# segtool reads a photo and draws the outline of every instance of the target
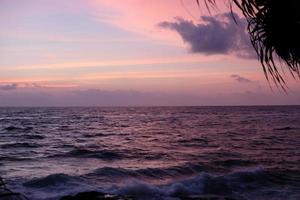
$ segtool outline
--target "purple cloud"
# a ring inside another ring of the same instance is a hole
[[[232,78],[236,81],[240,83],[250,83],[254,81],[251,81],[251,80],[238,75],[234,74],[230,76]]]
[[[12,83],[10,84],[0,85],[0,90],[8,91],[9,90],[14,90],[18,88],[18,84],[14,83]]]
[[[159,27],[170,29],[176,31],[182,38],[185,43],[189,44],[192,53],[201,53],[209,55],[216,54],[233,54],[240,57],[249,58],[257,58],[256,54],[254,50],[251,45],[249,37],[246,29],[247,23],[245,19],[239,17],[238,15],[229,13],[224,13],[220,15],[210,16],[202,16],[201,18],[204,23],[200,24],[196,24],[191,21],[186,20],[181,18],[176,18],[176,22],[169,22],[165,21],[158,24]]]

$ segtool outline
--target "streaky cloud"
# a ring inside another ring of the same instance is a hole
[[[254,81],[251,80],[236,74],[232,74],[230,77],[234,79],[236,81],[240,83],[250,83]]]

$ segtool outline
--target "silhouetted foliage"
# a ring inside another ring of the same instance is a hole
[[[300,77],[300,71],[299,69],[300,61],[300,5],[299,0],[230,0],[230,7],[232,8],[233,2],[242,12],[248,22],[248,30],[250,34],[251,43],[255,49],[259,59],[263,67],[266,78],[269,80],[270,75],[278,87],[278,84],[284,88],[285,82],[281,74],[278,70],[278,65],[282,66],[282,62],[287,66],[293,77]],[[204,0],[207,8],[209,9],[209,5],[216,6],[216,0]],[[196,0],[198,4],[199,6],[199,0]],[[278,55],[278,60],[275,59]]]

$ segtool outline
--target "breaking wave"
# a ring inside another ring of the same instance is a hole
[[[38,188],[40,193],[49,191],[49,188],[56,191],[64,191],[63,195],[70,194],[74,194],[78,192],[95,190],[107,193],[132,196],[140,200],[168,200],[197,195],[216,195],[224,197],[230,197],[233,199],[260,199],[259,197],[262,193],[265,195],[264,199],[269,199],[267,195],[271,195],[272,199],[283,199],[282,196],[290,196],[292,200],[300,197],[299,189],[299,185],[295,185],[294,187],[287,187],[279,180],[285,177],[279,177],[275,174],[270,173],[262,168],[258,167],[253,169],[236,171],[234,172],[220,175],[202,172],[192,177],[162,185],[157,185],[148,183],[137,178],[141,175],[146,176],[152,176],[149,174],[158,172],[162,173],[159,169],[131,170],[112,168],[105,168],[99,169],[94,172],[94,175],[105,176],[113,176],[121,178],[126,177],[128,178],[127,180],[118,185],[109,185],[98,187],[95,185],[90,185],[86,175],[78,177],[61,174],[54,174],[43,178],[35,179],[28,181],[23,184],[25,188]],[[137,179],[128,179],[134,175]],[[35,194],[31,197],[34,199],[34,196],[38,196],[41,194]],[[55,198],[59,199],[59,195]],[[69,189],[69,191],[64,190]]]

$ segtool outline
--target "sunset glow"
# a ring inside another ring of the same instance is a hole
[[[144,97],[136,97],[134,103],[124,102],[119,102],[120,105],[166,105],[166,101],[161,99],[178,99],[178,101],[169,101],[171,105],[192,105],[273,104],[296,104],[300,102],[300,93],[299,80],[293,79],[287,70],[285,77],[288,84],[288,95],[266,80],[260,64],[252,53],[251,46],[247,47],[247,39],[245,35],[240,35],[240,41],[230,42],[230,34],[219,33],[224,38],[218,39],[215,35],[203,36],[204,45],[194,44],[193,33],[188,30],[194,30],[205,33],[210,33],[218,22],[223,31],[232,31],[236,34],[244,34],[235,28],[244,24],[233,24],[223,13],[229,12],[225,4],[221,4],[218,10],[213,10],[210,15],[204,7],[197,7],[194,0],[155,0],[151,1],[131,0],[122,1],[116,0],[55,0],[51,1],[35,0],[0,0],[0,7],[0,106],[7,106],[40,105],[40,98],[46,94],[49,96],[47,103],[51,105],[77,105],[78,101],[71,99],[80,92],[85,91],[85,95],[91,94],[95,100],[86,102],[86,105],[111,105],[106,101],[101,100],[102,91],[113,92],[116,98],[122,99],[133,91]],[[156,100],[143,102],[145,98],[152,97]],[[24,101],[10,101],[15,98],[24,98]],[[239,20],[243,22],[242,16],[238,14]],[[213,44],[218,43],[218,50]],[[100,94],[94,95],[95,90]],[[262,98],[255,98],[258,94]],[[218,100],[220,96],[225,98]]]

